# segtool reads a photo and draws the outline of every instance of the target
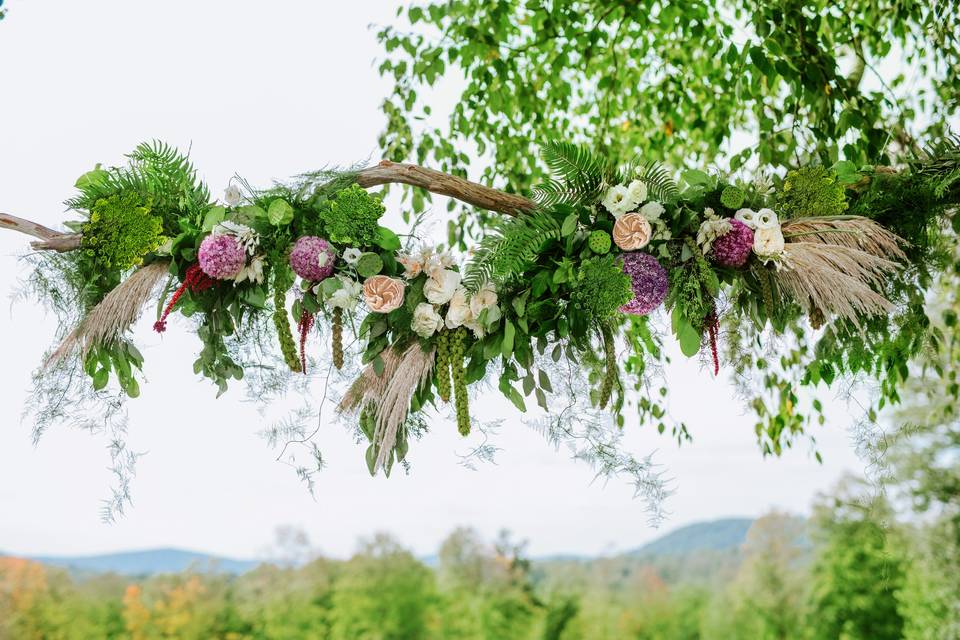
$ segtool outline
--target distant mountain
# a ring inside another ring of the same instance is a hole
[[[168,548],[84,556],[35,556],[28,559],[45,564],[64,568],[77,573],[102,573],[111,572],[124,575],[148,575],[180,572],[189,568],[199,572],[240,574],[255,568],[260,563],[256,561],[241,560],[184,550]]]
[[[674,530],[638,548],[623,555],[638,557],[658,557],[688,554],[699,551],[725,551],[738,549],[745,541],[746,535],[754,520],[749,518],[729,518],[692,524]]]

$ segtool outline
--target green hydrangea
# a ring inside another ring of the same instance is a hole
[[[375,245],[378,238],[378,220],[385,213],[385,208],[379,196],[369,193],[358,185],[354,184],[337,192],[334,197],[323,206],[319,212],[319,217],[323,221],[326,237],[334,243],[361,247]]]
[[[782,218],[837,215],[842,213],[848,208],[843,185],[839,182],[836,175],[830,170],[819,166],[806,167],[788,172],[778,196],[779,213]]]
[[[82,246],[93,259],[96,265],[107,270],[125,270],[141,263],[145,255],[158,249],[164,242],[162,219],[158,216],[151,214],[152,203],[134,192],[126,192],[97,200],[90,212],[89,220],[82,226]]]
[[[619,260],[613,254],[589,259],[582,263],[571,293],[571,301],[597,321],[610,317],[633,298],[633,294],[630,277],[624,273]]]
[[[720,199],[723,206],[729,209],[738,209],[743,205],[745,198],[745,194],[742,188],[730,185],[723,189]]]

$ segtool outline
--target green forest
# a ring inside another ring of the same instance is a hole
[[[444,639],[621,639],[680,640],[709,639],[911,639],[956,638],[960,632],[960,552],[956,519],[937,519],[923,526],[896,520],[888,502],[867,483],[850,477],[815,502],[811,519],[771,511],[753,522],[742,545],[724,549],[659,549],[655,555],[642,553],[591,559],[529,559],[524,547],[505,532],[490,542],[471,529],[456,529],[443,542],[436,557],[421,561],[387,533],[362,541],[353,557],[344,561],[318,557],[302,564],[266,563],[240,576],[188,571],[139,579],[111,574],[71,576],[66,571],[15,558],[0,558],[0,638],[84,640],[99,638],[160,639]]]

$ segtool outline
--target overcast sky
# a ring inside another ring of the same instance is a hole
[[[491,536],[504,527],[529,540],[532,553],[609,553],[634,547],[663,533],[648,527],[643,503],[621,482],[592,483],[592,473],[521,424],[499,395],[484,403],[482,417],[508,417],[495,443],[502,449],[495,464],[468,471],[457,463],[473,442],[460,439],[450,421],[432,420],[432,433],[411,448],[412,474],[369,478],[360,447],[340,425],[325,425],[319,441],[329,465],[317,479],[317,499],[313,501],[290,469],[278,463],[257,432],[265,426],[238,386],[217,401],[213,385],[191,373],[198,343],[185,322],[175,321],[161,341],[144,318],[135,333],[147,362],[142,397],[130,403],[130,448],[144,452],[133,487],[135,507],[112,526],[100,522],[99,505],[111,485],[105,439],[63,428],[51,430],[35,448],[20,417],[31,374],[55,332],[54,321],[30,302],[0,314],[3,350],[0,371],[0,550],[25,554],[70,554],[175,546],[241,557],[255,557],[271,540],[277,525],[302,525],[321,552],[348,556],[359,537],[387,529],[419,553],[430,553],[456,525],[471,525]],[[391,22],[396,2],[129,1],[9,0],[9,16],[0,25],[0,209],[55,227],[64,219],[63,205],[77,176],[99,162],[116,164],[140,141],[156,137],[186,148],[216,195],[235,172],[260,185],[321,166],[375,158],[383,119],[378,107],[389,86],[377,76],[373,61],[380,51],[369,25]],[[681,361],[669,371],[675,417],[687,420],[695,441],[680,448],[648,427],[628,423],[630,449],[639,455],[653,452],[675,488],[664,530],[692,522],[727,516],[755,516],[773,507],[805,513],[816,491],[827,489],[844,471],[863,471],[846,432],[852,415],[838,403],[827,426],[815,432],[825,462],[818,464],[806,444],[778,459],[762,459],[754,439],[753,422],[722,377],[717,381],[695,361]],[[0,293],[8,294],[24,271],[16,257],[28,246],[26,236],[0,231]]]

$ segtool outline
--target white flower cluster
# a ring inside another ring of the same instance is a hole
[[[704,210],[705,221],[699,226],[697,237],[697,243],[700,247],[703,254],[708,254],[710,251],[714,242],[719,238],[725,235],[731,230],[732,226],[729,219],[718,217],[712,208],[707,207]]]
[[[764,208],[757,211],[747,208],[741,208],[735,214],[735,218],[754,230],[753,252],[765,262],[776,261],[781,258],[785,247],[785,241],[777,214],[772,209]]]
[[[497,294],[492,284],[486,284],[472,296],[461,284],[461,273],[451,268],[455,262],[449,252],[438,252],[428,247],[417,253],[398,256],[398,260],[404,267],[406,279],[412,279],[424,273],[428,276],[422,291],[427,301],[417,305],[413,312],[412,329],[421,337],[429,337],[445,326],[450,329],[463,326],[471,330],[478,337],[485,335],[487,328],[502,316],[497,303]],[[445,316],[441,314],[443,305],[448,305]]]

